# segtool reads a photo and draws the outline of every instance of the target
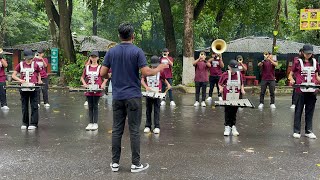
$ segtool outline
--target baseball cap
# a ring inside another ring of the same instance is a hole
[[[314,53],[313,50],[313,46],[310,44],[305,44],[302,49],[303,49],[303,53],[309,54],[313,54]]]
[[[39,53],[44,53],[44,49],[41,48],[36,51]]]
[[[162,52],[169,52],[168,48],[164,48]]]
[[[160,62],[159,61],[159,57],[155,55],[151,57],[151,59],[150,63],[152,67],[157,67],[158,66]]]
[[[30,49],[26,49],[22,52],[24,53],[24,58],[28,60],[29,59],[30,59],[34,58],[34,54],[32,50]]]
[[[99,52],[97,51],[92,51],[89,56],[94,56],[99,57]]]
[[[231,66],[232,71],[239,71],[238,64],[239,63],[235,60],[231,60],[229,63],[230,68]]]
[[[241,59],[239,58],[243,59],[244,58],[240,55],[239,54],[236,58],[237,59]]]

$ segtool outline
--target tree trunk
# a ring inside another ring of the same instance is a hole
[[[94,36],[97,36],[97,25],[98,9],[98,4],[97,0],[94,0],[92,3],[92,7],[93,21],[92,32]]]
[[[227,5],[221,5],[215,19],[215,23],[217,28],[219,29],[220,25],[220,23],[221,23],[225,12],[227,7]]]
[[[45,0],[45,5],[46,13],[48,17],[50,30],[53,43],[54,48],[55,47],[58,47],[58,38],[60,37],[58,37],[56,25],[54,19],[53,11],[52,6],[53,4],[51,0]]]
[[[279,22],[281,11],[281,0],[278,0],[277,11],[276,17],[275,20],[275,24],[274,31],[279,31],[279,24],[280,20]],[[276,40],[277,34],[276,36],[273,32],[274,36],[273,34],[273,38],[272,53],[274,54],[275,52],[274,48],[276,45]]]
[[[165,35],[166,47],[169,49],[170,53],[171,56],[176,57],[176,52],[177,52],[175,35],[173,23],[173,14],[172,16],[170,1],[168,0],[158,0],[160,6],[163,23],[164,27]]]
[[[59,11],[60,15],[60,22],[59,37],[60,47],[62,48],[64,55],[70,62],[74,63],[76,62],[75,51],[72,37],[71,32],[71,21],[72,11],[72,7],[68,7],[68,5],[66,1],[64,0],[58,0]],[[71,4],[69,0],[69,6],[72,6],[72,2]]]
[[[204,7],[207,0],[199,0],[195,8],[194,9],[194,20],[197,20],[201,12]]]
[[[191,63],[194,61],[194,44],[193,39],[194,41],[193,26],[193,19],[194,15],[193,0],[185,0],[184,9],[184,45],[183,64],[182,84],[186,85],[193,82],[193,78],[195,73],[194,68]]]

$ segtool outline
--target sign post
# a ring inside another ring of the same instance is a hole
[[[59,62],[58,64],[59,60],[59,57],[58,48],[52,48],[51,51],[51,71],[54,72],[58,72],[59,68]]]

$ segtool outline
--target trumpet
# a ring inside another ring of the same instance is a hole
[[[212,51],[218,54],[221,54],[226,51],[227,47],[227,45],[225,41],[221,39],[216,39],[216,40],[212,42],[211,47]]]
[[[199,58],[203,59],[204,61],[206,58],[206,54],[203,52],[201,52],[199,56]]]
[[[269,53],[268,52],[264,52],[264,59],[267,59],[269,55]]]

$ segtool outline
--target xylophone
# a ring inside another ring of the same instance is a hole
[[[300,84],[296,84],[292,86],[296,88],[297,87],[308,89],[310,88],[311,89],[320,89],[320,85],[317,85],[313,83],[310,84],[304,83]]]
[[[145,97],[157,98],[161,99],[165,99],[166,95],[166,93],[160,93],[149,91],[151,92],[142,92],[142,95]]]
[[[88,88],[71,88],[70,87],[69,92],[100,92],[104,91],[104,89],[100,89],[99,86],[100,85],[95,84],[90,84],[89,83]]]
[[[245,107],[251,108],[255,108],[254,104],[248,99],[240,99],[236,100],[229,100],[219,101],[215,101],[215,106],[235,106],[244,108]]]

